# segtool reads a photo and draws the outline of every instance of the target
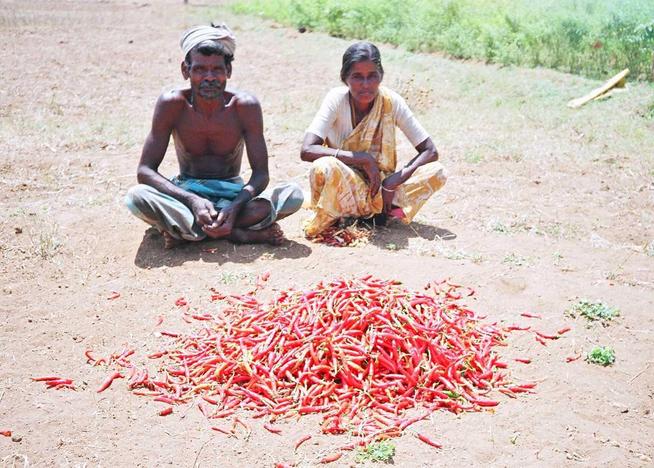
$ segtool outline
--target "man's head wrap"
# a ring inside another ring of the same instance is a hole
[[[180,45],[186,57],[189,51],[199,44],[205,41],[210,40],[214,41],[222,45],[222,46],[228,54],[233,56],[236,44],[234,35],[228,26],[223,23],[212,23],[210,27],[204,25],[194,27],[184,32],[180,40]]]

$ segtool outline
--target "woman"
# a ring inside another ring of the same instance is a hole
[[[350,46],[343,55],[341,79],[347,87],[334,88],[328,93],[305,135],[301,153],[302,160],[312,162],[310,173],[311,207],[316,215],[305,225],[305,235],[314,237],[342,217],[376,217],[383,223],[387,215],[395,216],[408,224],[430,196],[442,187],[446,181],[444,169],[438,161],[438,153],[429,135],[416,119],[402,98],[397,93],[380,86],[384,74],[379,51],[376,46],[368,42],[359,42]],[[400,128],[419,153],[404,166],[397,171],[396,160],[395,126]]]

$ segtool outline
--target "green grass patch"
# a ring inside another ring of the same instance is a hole
[[[646,0],[544,0],[537,2],[522,0],[238,0],[232,7],[236,13],[257,14],[294,27],[322,31],[336,37],[355,38],[401,45],[412,51],[442,51],[456,58],[481,60],[505,65],[542,66],[602,79],[628,66],[635,77],[651,80],[652,52],[654,48],[654,2]]]
[[[654,120],[654,102],[651,102],[646,108],[644,114],[645,118],[652,120]]]
[[[502,261],[503,264],[506,264],[518,266],[523,266],[530,265],[533,263],[529,257],[525,257],[515,253],[511,252],[504,257]]]
[[[236,272],[224,271],[220,272],[217,279],[220,284],[228,285],[243,282],[252,282],[253,277],[250,273],[240,272]]]
[[[391,463],[395,454],[395,446],[388,440],[380,440],[382,441],[372,442],[364,448],[360,449],[356,456],[356,462],[361,463],[365,461]]]
[[[587,354],[586,361],[590,363],[606,366],[612,365],[615,361],[615,353],[613,349],[609,347],[596,346]]]
[[[598,321],[604,324],[612,320],[620,315],[619,309],[607,305],[601,302],[592,302],[585,300],[581,300],[576,303],[568,310],[568,314],[574,318],[580,316],[592,321]]]

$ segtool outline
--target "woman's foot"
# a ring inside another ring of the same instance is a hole
[[[281,245],[285,239],[284,234],[280,226],[276,222],[270,226],[264,229],[258,230],[251,230],[238,228],[234,228],[231,233],[230,240],[237,243],[267,243],[276,246]]]

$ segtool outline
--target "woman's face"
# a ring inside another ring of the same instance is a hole
[[[353,98],[358,104],[369,104],[376,98],[382,78],[382,76],[379,72],[375,63],[371,61],[365,60],[354,64],[350,70],[349,74],[346,79],[346,83]]]

